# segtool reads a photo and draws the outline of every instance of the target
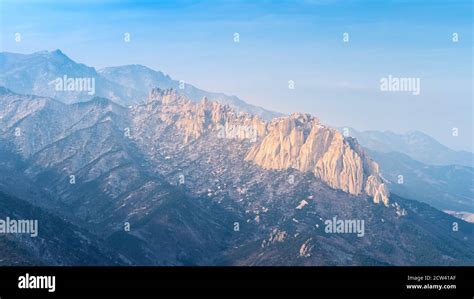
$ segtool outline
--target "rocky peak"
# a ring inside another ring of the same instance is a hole
[[[380,178],[378,164],[369,158],[354,138],[345,139],[337,130],[322,125],[318,119],[307,114],[293,114],[287,117],[278,118],[270,123],[267,127],[268,132],[260,142],[252,147],[245,158],[266,169],[284,169],[293,168],[305,172],[309,171],[332,187],[356,195],[364,193],[373,197],[374,202],[388,204],[389,190]]]
[[[238,113],[228,105],[224,105],[215,101],[211,101],[204,96],[200,102],[192,102],[185,97],[180,95],[173,89],[165,89],[155,88],[149,93],[147,104],[137,107],[137,112],[144,112],[153,117],[157,117],[166,124],[175,126],[183,132],[185,136],[185,143],[200,137],[206,132],[214,134],[220,138],[239,139],[255,139],[265,133],[265,124],[259,117],[244,113]]]

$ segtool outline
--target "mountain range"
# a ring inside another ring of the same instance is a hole
[[[160,71],[155,71],[140,65],[131,65],[105,68],[98,70],[73,61],[59,50],[49,52],[43,51],[30,54],[0,53],[0,84],[19,94],[33,94],[53,98],[65,103],[75,103],[89,100],[96,96],[108,98],[125,107],[146,101],[149,91],[155,87],[164,89],[171,88],[195,102],[199,102],[203,98],[229,105],[238,111],[260,116],[267,121],[283,115],[247,104],[236,97],[201,90],[189,84],[174,80]],[[465,151],[453,151],[422,132],[414,131],[403,135],[390,132],[369,131],[361,132],[347,126],[347,128],[337,128],[341,131],[348,130],[350,136],[357,139],[364,148],[383,158],[379,163],[386,178],[390,180],[399,194],[415,198],[441,209],[472,212],[474,188],[472,181],[473,154]],[[71,78],[95,78],[95,94],[91,95],[86,91],[64,91],[55,89],[54,80],[64,76]],[[400,155],[405,157],[405,169],[396,166]],[[401,187],[397,180],[400,175],[405,177],[405,184]],[[418,172],[422,169],[426,170],[423,175]],[[435,173],[426,173],[434,169]],[[451,186],[448,191],[444,186]],[[408,163],[408,158],[413,160]]]
[[[454,217],[420,201],[443,202],[433,197],[440,193],[465,197],[459,209],[467,208],[471,194],[448,184],[438,184],[438,189],[413,194],[414,186],[434,179],[464,182],[457,178],[445,178],[445,169],[429,168],[407,156],[404,163],[388,167],[395,157],[365,148],[356,138],[346,137],[337,130],[321,123],[317,117],[302,112],[284,116],[245,111],[253,106],[222,101],[206,93],[198,100],[175,88],[148,87],[156,73],[140,66],[106,69],[98,71],[80,64],[81,73],[72,70],[79,64],[63,63],[65,55],[57,51],[27,55],[10,54],[1,56],[2,84],[8,85],[0,89],[0,216],[39,220],[39,238],[10,235],[2,236],[0,245],[7,253],[0,263],[6,265],[364,265],[474,265],[473,224]],[[97,95],[91,98],[79,93],[62,97],[62,92],[49,95],[43,84],[63,75],[62,69],[69,70],[68,76],[82,76],[88,69],[97,81]],[[363,232],[327,231],[328,223],[335,220],[363,223]],[[392,182],[397,178],[385,174],[384,165],[392,174],[404,173],[408,192]],[[28,55],[44,62],[42,71],[33,63],[28,77],[29,64],[23,61]],[[135,91],[148,94],[143,98],[133,100]],[[115,88],[100,93],[101,84]],[[409,175],[423,173],[423,181]]]

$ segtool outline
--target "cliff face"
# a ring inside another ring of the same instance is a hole
[[[355,139],[349,138],[345,139],[337,130],[322,125],[318,119],[308,114],[293,114],[287,117],[282,117],[267,123],[257,117],[242,113],[237,113],[228,106],[209,101],[204,98],[200,103],[194,103],[179,95],[173,90],[154,89],[150,94],[146,108],[148,113],[159,116],[160,120],[168,125],[176,126],[184,135],[184,143],[197,139],[207,132],[211,132],[221,138],[248,139],[252,141],[253,145],[245,155],[245,159],[254,163],[266,169],[274,169],[278,170],[292,168],[305,172],[311,172],[331,187],[351,194],[358,195],[365,193],[373,198],[376,203],[381,202],[388,206],[389,193],[385,184],[381,181],[378,165],[367,156]]]
[[[271,169],[284,169],[293,168],[305,172],[310,171],[333,188],[357,195],[365,193],[373,197],[375,203],[381,202],[388,206],[389,194],[388,189],[381,179],[379,173],[378,165],[366,155],[355,139],[346,139],[337,131],[321,124],[318,119],[306,114],[294,114],[290,116],[277,119],[268,124],[267,129],[268,133],[263,138],[261,142],[253,146],[246,156],[246,160],[252,161],[264,168]]]

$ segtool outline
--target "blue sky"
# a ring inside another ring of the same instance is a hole
[[[420,130],[431,135],[452,148],[473,150],[472,59],[472,1],[410,0],[388,1],[315,0],[297,1],[89,1],[24,1],[1,0],[2,51],[29,53],[42,50],[60,49],[74,60],[97,68],[135,63],[145,65],[206,90],[236,95],[250,103],[285,113],[297,111],[312,113],[328,124],[336,126],[350,126],[363,130],[390,130],[401,133],[410,130]],[[389,75],[403,77],[419,77],[421,81],[421,93],[418,97],[406,92],[387,93],[380,91],[380,79]],[[13,36],[17,32],[22,33],[22,42],[16,43]],[[131,33],[131,40],[128,44],[122,40],[125,32]],[[233,39],[235,31],[240,34],[240,43],[235,43]],[[343,32],[349,33],[349,43],[343,43]],[[452,127],[459,128],[459,136],[452,137]],[[458,32],[459,42],[453,43],[451,35]],[[295,81],[295,89],[288,89],[288,80]]]

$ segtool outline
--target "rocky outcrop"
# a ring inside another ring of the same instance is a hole
[[[299,252],[299,257],[310,257],[312,252],[313,247],[311,244],[312,238],[311,238],[307,240],[301,245]]]
[[[267,133],[260,143],[254,145],[246,156],[246,160],[252,161],[264,168],[271,169],[284,169],[293,168],[304,172],[309,171],[332,187],[355,195],[366,194],[373,197],[374,202],[388,205],[389,193],[387,186],[382,181],[379,174],[378,165],[367,156],[355,139],[349,138],[345,139],[337,130],[322,125],[318,119],[307,114],[293,114],[288,117],[278,118],[267,125]]]
[[[308,114],[295,113],[287,117],[282,117],[267,123],[255,116],[243,113],[236,113],[231,107],[204,98],[198,103],[193,103],[173,90],[152,89],[146,105],[140,109],[146,109],[147,115],[154,115],[166,124],[177,127],[184,135],[184,144],[199,138],[206,133],[216,134],[218,138],[249,140],[254,143],[244,158],[266,169],[275,169],[279,170],[292,168],[305,172],[311,172],[331,187],[355,195],[366,194],[373,197],[374,202],[388,204],[389,191],[380,178],[378,165],[368,157],[354,138],[345,138],[336,130],[322,125],[318,119]]]
[[[157,88],[152,90],[148,98],[146,109],[148,113],[158,114],[162,121],[170,125],[173,125],[184,132],[185,138],[184,142],[187,143],[202,136],[206,132],[211,132],[219,138],[240,139],[247,139],[255,142],[258,137],[265,135],[265,122],[258,117],[243,113],[235,112],[230,106],[211,101],[204,97],[199,103],[195,103],[180,95],[174,89],[161,89]]]
[[[264,248],[272,244],[284,242],[287,239],[288,235],[286,231],[282,231],[278,229],[273,229],[270,234],[268,239],[263,240],[261,246],[263,248]]]

